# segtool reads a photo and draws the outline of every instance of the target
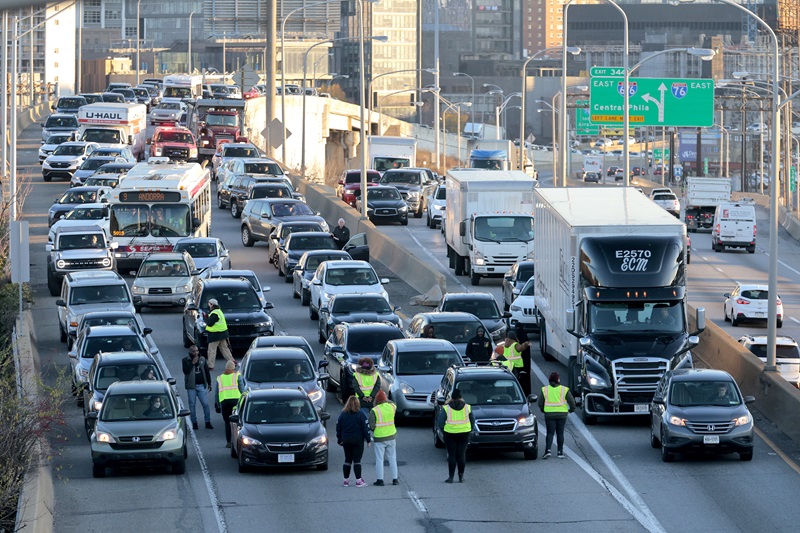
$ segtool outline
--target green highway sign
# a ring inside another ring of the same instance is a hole
[[[632,78],[629,82],[630,126],[711,127],[714,122],[714,83],[712,79],[688,79]],[[622,77],[592,77],[590,92],[590,117],[593,124],[609,124],[620,125],[623,121],[624,85]]]
[[[588,106],[584,108],[579,107],[575,109],[576,121],[575,131],[577,135],[584,135],[588,136],[595,135],[599,135],[600,127],[597,125],[592,124]],[[580,105],[582,101],[578,101],[577,104]],[[588,105],[588,100],[584,101]]]
[[[596,67],[591,67],[590,72],[590,77],[620,77],[624,76],[624,69],[620,67]]]
[[[654,148],[653,153],[653,157],[657,159],[663,158],[662,157],[662,148]],[[664,157],[669,158],[670,154],[670,152],[669,148],[665,148],[663,151],[665,152],[665,156],[663,156]]]

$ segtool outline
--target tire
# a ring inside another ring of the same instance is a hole
[[[739,457],[741,461],[751,461],[753,457],[753,452],[751,451],[749,452],[739,453]]]
[[[231,213],[232,217],[237,219],[241,217],[241,213],[238,204],[238,202],[232,200],[231,203]]]
[[[755,252],[755,247],[754,245],[752,246],[747,247],[747,252],[751,254],[754,254]]]
[[[440,449],[446,448],[445,447],[445,443],[439,438],[438,434],[435,429],[433,432],[434,440],[434,444],[435,448]]]
[[[586,412],[587,404],[586,398],[582,394],[581,417],[582,422],[586,425],[596,425],[597,421],[597,416],[590,415]]]
[[[423,211],[421,205],[415,213],[414,212],[414,217],[417,218],[422,218]]]
[[[249,229],[246,225],[243,225],[241,231],[241,236],[242,242],[245,247],[252,247],[255,242],[253,239]]]
[[[554,361],[557,359],[547,352],[547,341],[546,332],[544,328],[543,321],[540,321],[540,349],[542,356],[545,361]]]
[[[731,310],[731,324],[733,327],[737,327],[741,324],[740,323],[735,314],[733,310]]]
[[[293,283],[292,294],[293,298],[296,299],[300,299],[300,295],[294,290],[294,285]]]
[[[523,452],[523,456],[525,460],[536,460],[538,457],[538,446],[531,451],[525,451]]]
[[[46,182],[51,182],[52,179],[51,176],[47,175],[43,175],[43,180]],[[101,475],[100,477],[102,477]]]
[[[48,277],[48,288],[51,296],[55,297],[59,296],[61,289],[61,285],[56,277],[48,267],[47,279]]]
[[[91,435],[94,429],[93,425],[86,416],[85,409],[84,410],[84,427],[86,435],[88,441],[91,442]]]
[[[94,478],[104,478],[106,475],[106,470],[105,466],[100,465],[96,464],[93,464],[92,473]]]
[[[183,342],[184,348],[189,348],[191,347],[193,343],[192,342],[187,335],[185,329],[183,329],[182,332]]]
[[[285,274],[281,268],[279,262],[276,266],[278,272],[278,276],[280,277],[284,277],[285,275]]]
[[[138,305],[134,305],[135,311],[137,313],[141,314],[143,307],[144,306]]]
[[[310,302],[310,293],[311,292],[306,289],[301,289],[301,295],[300,297],[302,306],[309,306]]]
[[[669,452],[667,448],[664,445],[662,440],[661,447],[661,457],[663,462],[668,463],[674,462],[675,456],[673,453]]]
[[[217,199],[218,209],[224,210],[225,208],[225,207],[220,196],[218,195]]]
[[[77,406],[83,408],[84,406],[84,398],[82,392],[80,392],[80,394],[78,389],[75,390],[76,396],[76,402]]]
[[[407,218],[400,220],[400,224],[403,226],[407,226],[408,224],[408,218]]]
[[[783,320],[782,319],[778,319],[776,325],[777,328],[782,328],[783,322]]]
[[[454,269],[455,269],[455,259],[454,255],[449,247],[447,249],[447,254],[449,266],[449,268]]]
[[[464,275],[465,271],[465,262],[464,258],[454,252],[453,251],[455,262],[454,267],[455,275],[459,276],[460,275]]]
[[[432,220],[429,213],[427,216],[426,222],[426,226],[429,228],[434,228],[434,223],[433,225]]]
[[[230,457],[233,458],[237,458],[238,456],[236,449],[235,443],[231,443],[230,453]]]
[[[316,469],[319,471],[327,471],[328,469],[328,462],[326,459],[326,462],[322,464],[318,465],[317,465]]]
[[[177,461],[171,464],[171,471],[173,475],[181,475],[185,474],[186,468],[186,460],[182,457]]]
[[[730,321],[730,317],[728,316],[724,306],[723,307],[723,314],[724,322],[728,322]]]
[[[284,271],[283,275],[284,277],[284,282],[287,283],[292,283],[293,280],[292,277],[291,273]]]
[[[66,343],[68,340],[68,336],[66,332],[62,329],[60,323],[59,324],[59,332],[60,342]]]
[[[661,443],[659,439],[652,433],[652,429],[651,428],[650,443],[652,448],[654,449],[658,449],[661,447]]]
[[[309,316],[311,320],[318,320],[319,317],[318,312],[319,311],[315,311],[312,306],[309,305]]]
[[[471,273],[470,276],[470,281],[472,286],[478,286],[480,283],[481,277],[479,274]]]
[[[318,339],[319,343],[324,345],[326,343],[327,339],[320,328],[318,328]]]
[[[333,384],[332,380],[328,378],[326,388],[327,393],[328,392],[336,392],[337,388],[337,386]]]

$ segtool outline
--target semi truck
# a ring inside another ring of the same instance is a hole
[[[244,135],[245,113],[245,99],[198,99],[192,107],[188,117],[187,125],[197,140],[198,156],[200,160],[210,159],[214,154],[219,144],[227,142],[248,142],[248,138]]]
[[[456,275],[470,275],[471,285],[479,285],[481,277],[501,277],[518,261],[534,259],[534,240],[533,193],[537,182],[525,173],[517,171],[465,170],[450,170],[446,176],[447,208],[445,212],[444,231],[450,268],[454,269]]]
[[[649,200],[634,188],[550,188],[535,190],[535,301],[539,314],[541,354],[548,360],[556,360],[567,367],[568,385],[582,407],[583,422],[594,424],[599,416],[623,416],[646,415],[658,383],[667,370],[693,366],[690,350],[700,342],[697,336],[705,327],[705,311],[701,308],[696,311],[697,331],[689,332],[687,319],[686,270],[687,236],[684,224]]]
[[[367,160],[369,168],[376,170],[382,174],[387,170],[392,169],[410,167],[416,166],[416,139],[412,138],[395,136],[367,136],[367,149],[368,151]]]
[[[494,125],[488,124],[467,122],[464,126],[463,136],[469,139],[476,140],[490,140],[501,139],[505,137],[505,133],[503,128],[499,128]]]
[[[714,223],[714,213],[718,205],[729,203],[731,199],[731,180],[726,177],[715,178],[703,177],[689,177],[686,181],[685,206],[685,222],[689,232],[695,232],[701,229],[711,231]]]
[[[469,168],[480,168],[492,170],[522,170],[531,177],[537,176],[532,162],[525,152],[523,159],[523,168],[519,168],[519,146],[510,140],[502,139],[481,139],[483,140],[470,141],[470,149]]]
[[[104,102],[98,102],[80,107],[78,114],[78,121],[79,125],[78,140],[97,143],[101,146],[114,147],[129,147],[136,159],[142,159],[145,149],[147,118],[146,105]]]

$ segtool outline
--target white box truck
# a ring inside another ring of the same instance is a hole
[[[731,182],[729,178],[690,177],[686,179],[685,200],[685,222],[689,233],[701,229],[711,231],[714,221],[714,213],[717,206],[731,202]]]
[[[382,174],[387,170],[399,168],[412,167],[416,166],[416,139],[412,138],[395,136],[367,136],[367,163],[369,168],[376,170]]]
[[[470,275],[472,285],[479,285],[481,277],[502,277],[517,261],[533,259],[534,250],[533,213],[534,192],[537,182],[523,172],[517,171],[451,170],[446,175],[447,206],[445,212],[444,231],[450,268],[454,269],[456,275]]]
[[[558,360],[568,368],[566,383],[582,406],[583,421],[590,424],[599,416],[646,415],[659,380],[667,370],[692,366],[690,349],[698,343],[697,332],[689,333],[686,312],[686,232],[684,224],[652,202],[634,188],[598,187],[594,188],[549,188],[535,190],[535,302],[540,315],[540,349],[546,360]],[[705,324],[704,309],[697,309],[697,326],[701,332]]]
[[[115,147],[129,147],[136,159],[142,159],[145,149],[147,118],[147,110],[144,104],[129,104],[105,102],[98,102],[80,107],[78,114],[78,120],[79,126],[78,139],[87,142],[97,142],[100,146]]]
[[[179,74],[168,75],[163,78],[163,93],[162,102],[182,102],[185,100],[193,100],[201,97],[202,93],[203,77],[199,75]]]

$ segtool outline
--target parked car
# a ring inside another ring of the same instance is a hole
[[[177,124],[182,114],[187,112],[187,104],[180,102],[162,102],[151,110],[149,118],[150,125],[154,125],[166,122]]]
[[[409,207],[399,191],[395,187],[379,185],[378,186],[370,187],[367,192],[367,215],[372,223],[393,222],[398,222],[402,225],[408,225],[408,221]],[[363,196],[358,196],[356,200],[356,209],[361,212],[362,208]]]
[[[226,270],[231,268],[230,253],[219,238],[212,237],[196,237],[192,238],[184,238],[177,241],[172,249],[175,252],[187,251],[194,261],[195,268],[199,270],[209,272],[215,270]]]
[[[344,171],[338,182],[336,190],[337,196],[341,197],[344,202],[354,207],[356,203],[356,197],[360,196],[361,186],[361,172],[357,168]],[[374,170],[367,170],[367,183],[368,187],[376,185],[380,182],[381,176],[379,172]]]
[[[235,270],[229,269],[227,270],[214,270],[208,274],[208,279],[223,278],[221,279],[233,278],[231,279],[243,278],[250,282],[253,287],[256,291],[263,306],[267,305],[266,294],[270,290],[270,286],[262,285],[255,273],[251,270]]]
[[[385,172],[380,181],[380,185],[395,187],[401,194],[402,198],[408,205],[408,212],[413,213],[415,218],[421,218],[423,213],[422,202],[422,190],[431,182],[436,181],[431,179],[427,169],[407,168],[398,169],[390,169]],[[368,198],[372,192],[368,191]]]
[[[424,207],[427,217],[427,226],[430,228],[435,228],[443,223],[446,207],[446,187],[443,185],[439,185],[428,189],[429,193],[424,200]]]
[[[512,303],[520,293],[521,289],[528,280],[534,276],[534,261],[530,260],[516,262],[503,277],[502,287],[504,307],[504,311],[508,311]]]
[[[247,247],[251,247],[258,241],[266,241],[275,226],[281,222],[290,220],[301,221],[314,221],[320,223],[324,231],[330,230],[325,220],[316,212],[312,211],[308,205],[298,200],[288,199],[258,199],[247,202],[243,211],[241,229],[242,243]]]
[[[81,164],[73,174],[70,180],[71,187],[83,185],[83,180],[93,175],[99,167],[107,163],[116,162],[116,158],[112,156],[96,156],[92,155]]]
[[[293,232],[287,236],[283,244],[278,247],[278,255],[276,261],[279,276],[283,276],[286,283],[291,283],[292,279],[291,276],[294,269],[303,253],[314,250],[337,250],[338,248],[331,234],[326,232]]]
[[[598,172],[587,171],[583,173],[583,181],[586,182],[600,183],[603,180]]]
[[[54,150],[61,144],[72,141],[74,138],[74,132],[69,132],[67,133],[55,133],[50,135],[47,139],[42,141],[42,144],[38,151],[39,163],[41,166],[46,158],[53,153]]]
[[[487,333],[490,329],[471,313],[457,312],[430,312],[426,313],[419,313],[412,318],[406,331],[406,336],[410,338],[421,337],[428,324],[434,327],[436,338],[448,340],[454,344],[461,355],[465,357],[467,341],[476,335],[477,327],[483,327]]]
[[[136,311],[140,313],[143,307],[183,307],[193,289],[200,271],[196,267],[192,257],[185,251],[157,252],[148,254],[136,272],[131,289],[133,295]]]
[[[64,217],[72,210],[79,205],[89,203],[101,203],[109,191],[106,187],[88,186],[70,188],[54,201],[48,212],[48,225],[51,226],[58,220]]]
[[[323,232],[322,226],[318,222],[296,221],[280,222],[272,231],[267,242],[267,254],[268,262],[273,264],[277,269],[277,263],[279,247],[282,246],[289,235],[295,232]]]
[[[509,326],[517,332],[519,338],[522,339],[521,333],[528,333],[540,330],[539,319],[539,314],[536,307],[534,295],[535,293],[535,280],[532,276],[524,285],[522,289],[509,308],[510,315]]]
[[[71,141],[63,143],[56,147],[53,153],[46,158],[42,165],[42,174],[45,182],[49,182],[55,177],[71,180],[72,176],[86,159],[91,155],[97,144],[78,141]]]
[[[670,192],[671,193],[660,193],[652,196],[652,200],[658,205],[674,216],[680,217],[680,202],[674,193]]]

